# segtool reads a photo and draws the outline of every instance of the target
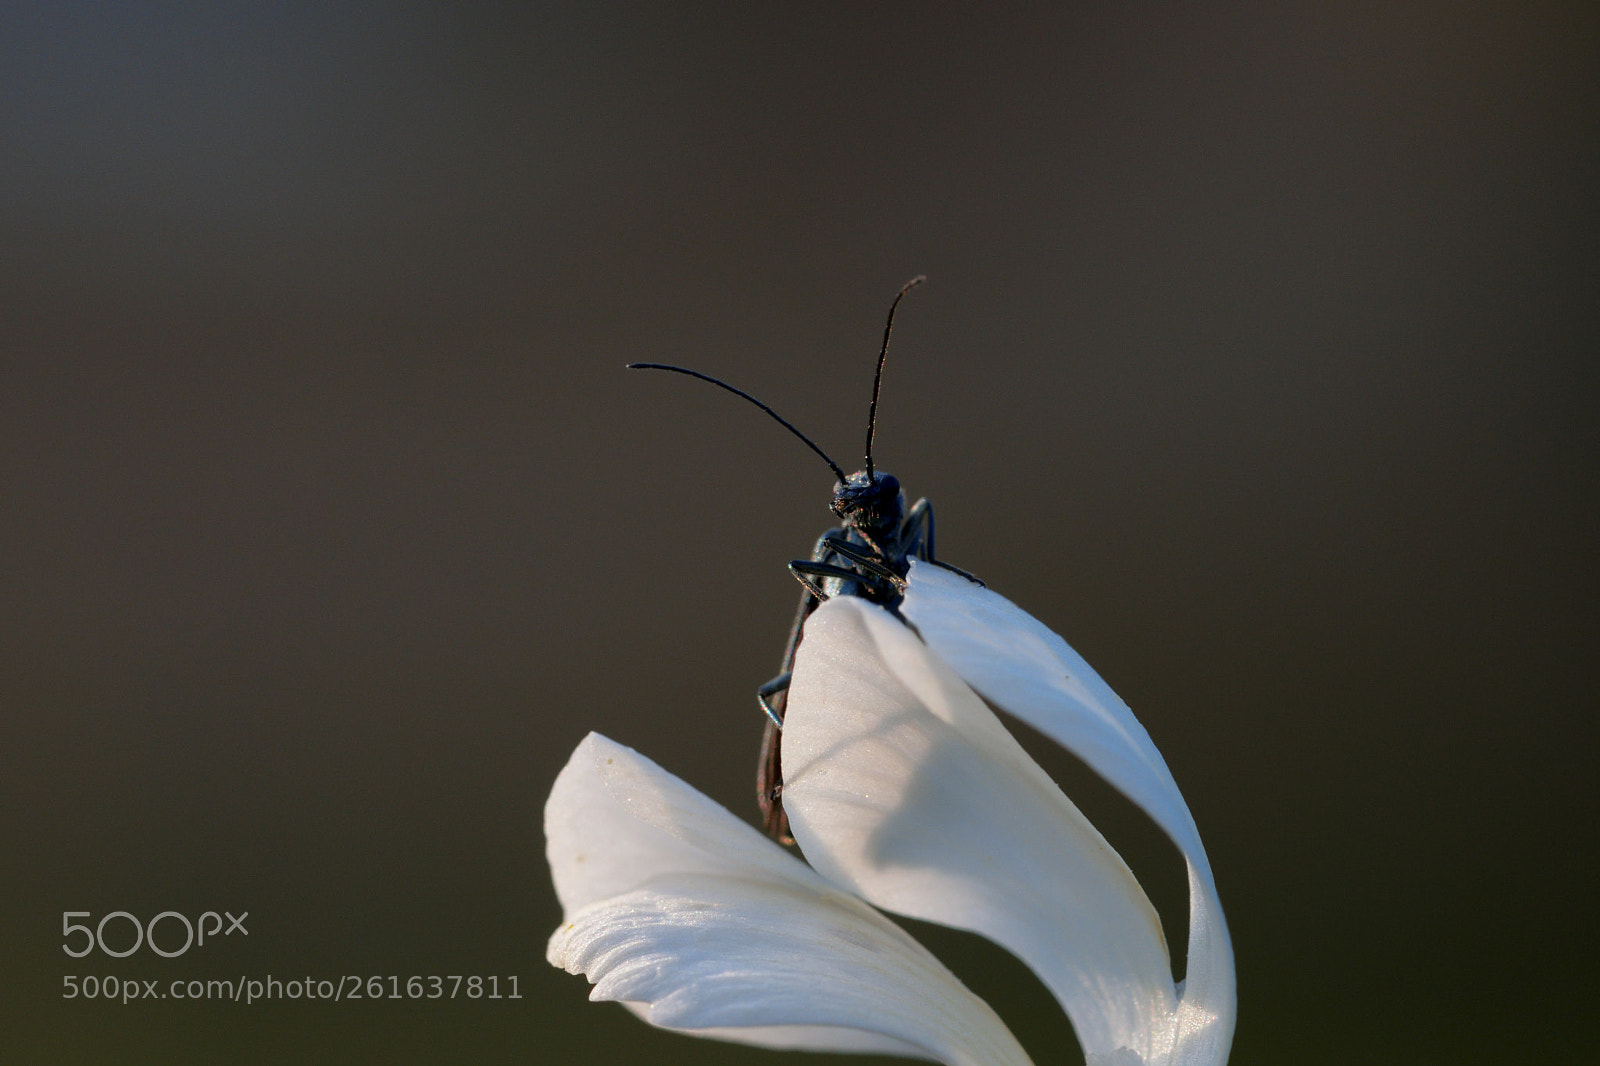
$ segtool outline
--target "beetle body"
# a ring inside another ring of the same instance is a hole
[[[933,513],[927,499],[920,499],[907,513],[904,493],[893,475],[879,471],[869,474],[863,469],[836,485],[831,506],[842,524],[820,536],[809,560],[794,560],[788,567],[804,587],[778,675],[758,690],[758,700],[769,717],[758,764],[757,790],[765,831],[782,842],[792,842],[782,805],[781,726],[794,657],[802,640],[806,620],[822,601],[834,595],[856,595],[896,612],[903,595],[910,558],[933,562]]]

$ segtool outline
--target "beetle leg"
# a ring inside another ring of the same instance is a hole
[[[934,553],[934,519],[932,505],[926,498],[922,498],[911,508],[905,523],[905,528],[915,530],[916,544],[910,555],[957,574],[985,588],[985,582],[963,569],[937,559]]]
[[[835,577],[859,582],[864,577],[861,573],[835,565],[807,560],[796,560],[789,563],[789,568],[796,578],[806,589],[821,601],[830,598],[815,578]]]
[[[757,692],[758,702],[770,721],[776,728],[781,729],[783,722],[782,715],[772,702],[773,697],[787,691],[791,678],[791,671],[786,671],[759,687]]]
[[[865,571],[890,582],[900,591],[904,591],[905,579],[878,558],[843,540],[829,540],[828,545],[833,552],[845,558],[859,566]]]

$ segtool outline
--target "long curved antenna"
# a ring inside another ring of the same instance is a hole
[[[821,457],[829,466],[841,484],[848,478],[838,465],[813,442],[794,426],[764,403],[749,394],[714,377],[689,369],[672,365],[655,363],[633,363],[627,365],[627,369],[654,369],[674,372],[693,377],[720,387],[745,399],[762,410],[797,437]]]
[[[871,403],[869,409],[869,421],[865,452],[865,471],[869,482],[873,479],[874,468],[872,456],[872,449],[875,427],[875,416],[881,383],[881,379],[894,318],[895,311],[902,298],[912,289],[926,280],[925,275],[918,275],[904,285],[891,305],[875,374]]]

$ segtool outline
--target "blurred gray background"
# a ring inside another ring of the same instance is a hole
[[[1592,1061],[1596,918],[1596,447],[1600,32],[1592,5],[1344,3],[1320,6],[1059,5],[976,11],[933,5],[4,4],[0,15],[0,903],[0,1037],[15,1062],[807,1062],[650,1031],[542,960],[559,915],[542,856],[541,805],[556,772],[588,729],[630,744],[752,819],[758,685],[774,673],[798,589],[783,568],[827,525],[831,474],[798,443],[727,394],[683,379],[623,373],[629,359],[685,362],[757,393],[855,468],[883,311],[912,273],[931,279],[903,305],[880,412],[878,460],[937,506],[940,549],[1074,642],[1140,714],[1186,794],[1209,847],[1237,949],[1240,1008],[1234,1063]],[[64,974],[199,978],[244,975],[516,975],[523,999],[259,1004],[63,1001]],[[61,912],[249,910],[248,931],[173,959],[63,955]],[[1022,968],[970,938],[917,927],[1014,1026],[1040,1063],[1080,1061],[1068,1028]],[[1136,818],[1113,830],[1181,935],[1177,862]]]

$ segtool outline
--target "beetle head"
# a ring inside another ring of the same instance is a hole
[[[870,476],[864,471],[857,471],[835,486],[831,508],[844,524],[870,534],[879,534],[898,527],[902,520],[904,509],[904,498],[897,478],[885,472],[875,471]]]

